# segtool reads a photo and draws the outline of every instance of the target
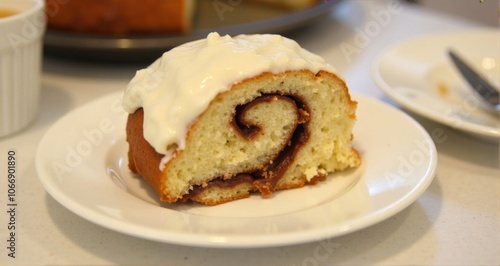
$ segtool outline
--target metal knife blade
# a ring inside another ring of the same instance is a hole
[[[479,96],[492,108],[497,111],[500,111],[500,96],[498,90],[492,85],[477,73],[462,60],[456,53],[449,49],[448,53],[452,60],[454,64],[457,68],[461,74],[468,82],[476,93]]]

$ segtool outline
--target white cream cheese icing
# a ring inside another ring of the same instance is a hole
[[[190,125],[208,106],[218,93],[228,90],[235,83],[265,72],[276,74],[290,70],[299,70],[306,69],[315,73],[324,70],[335,73],[335,69],[320,57],[302,48],[294,41],[279,35],[266,34],[262,35],[239,35],[233,38],[228,35],[221,36],[217,33],[210,33],[207,38],[183,44],[164,53],[161,57],[148,67],[138,71],[127,87],[123,99],[123,107],[130,114],[142,107],[144,111],[144,137],[158,153],[165,155],[160,167],[171,158],[174,149],[184,149],[186,135]]]

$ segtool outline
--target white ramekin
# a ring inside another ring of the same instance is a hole
[[[0,138],[20,130],[24,128],[34,120],[38,111],[40,91],[41,84],[40,83],[42,52],[42,40],[46,25],[46,19],[44,11],[44,0],[0,0],[0,8],[16,10],[16,14],[6,17],[0,18]]]

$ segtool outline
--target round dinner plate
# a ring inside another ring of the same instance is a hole
[[[382,52],[375,61],[373,72],[374,79],[378,86],[392,99],[405,108],[427,118],[459,130],[487,139],[496,141],[500,140],[500,114],[488,112],[480,98],[475,96],[469,84],[463,79],[447,54],[448,49],[452,49],[463,58],[485,78],[498,88],[500,88],[500,29],[480,29],[475,30],[447,32],[413,38],[397,44]]]
[[[270,198],[263,198],[259,195],[215,206],[205,206],[195,203],[174,204],[162,203],[152,189],[142,178],[131,173],[127,167],[127,144],[125,138],[125,126],[127,115],[121,108],[122,93],[114,93],[98,99],[65,115],[48,130],[39,144],[36,155],[36,167],[39,179],[49,194],[62,205],[79,216],[106,228],[137,237],[161,242],[192,246],[227,248],[282,246],[317,241],[349,233],[377,223],[399,212],[415,201],[428,187],[434,176],[437,160],[437,154],[433,141],[424,129],[410,117],[397,109],[361,94],[353,94],[353,98],[358,101],[357,120],[353,133],[354,137],[353,144],[362,156],[362,164],[358,168],[332,174],[325,181],[295,189],[275,192]]]

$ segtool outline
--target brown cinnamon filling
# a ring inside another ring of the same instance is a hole
[[[231,188],[244,183],[250,183],[265,196],[271,195],[280,179],[282,178],[287,169],[294,160],[297,153],[300,149],[307,141],[309,137],[308,125],[309,119],[309,108],[300,97],[293,95],[286,95],[277,94],[275,95],[263,95],[246,104],[236,107],[234,119],[229,123],[245,140],[250,141],[262,130],[259,126],[250,124],[245,118],[245,113],[255,106],[264,102],[272,102],[278,100],[293,101],[298,117],[297,125],[290,136],[286,136],[288,145],[283,148],[273,159],[271,163],[256,171],[249,173],[241,173],[229,179],[218,178],[212,181],[208,182],[207,186],[198,186],[193,189],[186,198],[194,197],[205,190],[214,187]]]
[[[215,187],[220,188],[232,188],[245,183],[253,184],[254,180],[253,176],[249,174],[237,174],[237,175],[229,179],[224,180],[219,178],[216,179],[211,181],[205,186],[195,186],[190,192],[187,197],[188,198],[195,197],[201,193],[205,190]]]
[[[296,128],[288,142],[288,146],[285,147],[269,165],[266,165],[262,171],[258,171],[252,174],[256,179],[253,184],[260,191],[263,196],[267,196],[271,195],[280,179],[282,178],[287,169],[294,160],[297,153],[300,149],[307,141],[309,137],[309,132],[307,127],[309,119],[309,109],[305,103],[298,97],[291,95],[287,95],[285,96],[294,101],[299,117]]]

